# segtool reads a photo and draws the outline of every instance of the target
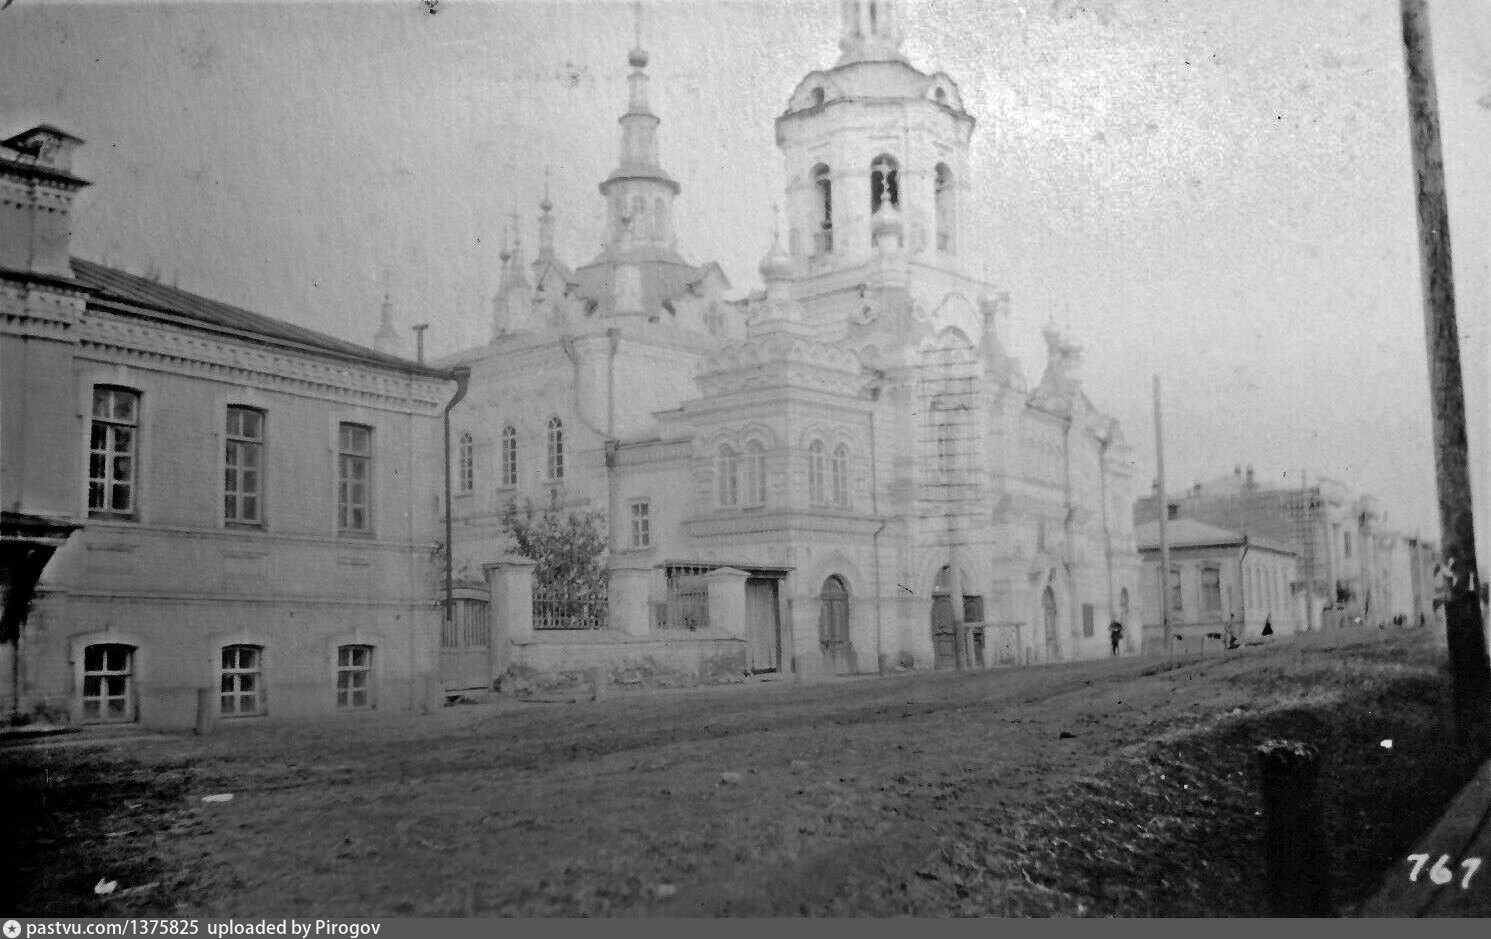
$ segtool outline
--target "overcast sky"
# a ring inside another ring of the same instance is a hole
[[[1053,319],[1085,346],[1088,396],[1123,422],[1144,491],[1155,472],[1151,375],[1164,381],[1167,473],[1172,490],[1251,462],[1265,479],[1331,476],[1377,496],[1391,526],[1437,534],[1426,361],[1397,0],[911,0],[905,53],[922,70],[949,72],[977,120],[964,255],[972,270],[1009,290],[1014,308],[1000,333],[1033,382],[1045,364],[1040,328]],[[633,22],[631,3],[439,1],[433,15],[423,2],[91,4],[17,0],[0,14],[0,134],[50,121],[86,139],[76,170],[96,184],[81,197],[73,253],[142,274],[153,266],[182,287],[370,345],[385,288],[394,296],[401,327],[429,321],[428,348],[435,355],[487,341],[503,229],[518,210],[530,256],[547,168],[564,260],[579,265],[597,253],[605,209],[595,186],[615,164]],[[684,186],[676,209],[681,252],[692,262],[720,261],[738,294],[756,288],[784,175],[771,124],[802,75],[837,58],[838,0],[659,0],[645,5],[643,33],[664,165]],[[1488,313],[1491,275],[1491,3],[1441,0],[1432,6],[1482,541],[1487,533]]]

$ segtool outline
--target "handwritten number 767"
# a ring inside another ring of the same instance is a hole
[[[1433,883],[1442,885],[1451,882],[1454,878],[1453,868],[1448,865],[1450,859],[1449,855],[1441,855],[1429,870],[1429,878]],[[1466,870],[1460,882],[1461,889],[1467,889],[1471,878],[1480,869],[1482,858],[1466,858],[1458,865]],[[1411,882],[1417,882],[1417,878],[1431,858],[1430,854],[1412,854],[1406,859],[1414,865],[1408,877]]]

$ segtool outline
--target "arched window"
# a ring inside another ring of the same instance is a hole
[[[886,201],[894,208],[899,208],[899,195],[898,164],[896,160],[888,155],[882,154],[871,163],[871,213],[877,212]]]
[[[817,221],[816,230],[813,234],[815,256],[821,256],[833,252],[833,213],[831,172],[828,166],[819,163],[812,171],[812,182],[815,202],[814,209]]]
[[[823,583],[820,594],[820,643],[827,649],[841,648],[849,644],[849,593],[845,582],[839,575],[830,575]]]
[[[840,443],[833,452],[831,467],[833,502],[836,507],[843,508],[847,507],[849,503],[848,478],[847,468],[848,458],[848,447]]]
[[[724,445],[719,448],[717,459],[717,481],[718,499],[720,507],[735,507],[739,501],[739,453],[728,445]]]
[[[935,191],[935,212],[938,250],[947,253],[954,253],[955,247],[953,236],[955,221],[956,200],[953,173],[946,164],[938,163],[935,169],[934,187]]]
[[[754,506],[764,505],[766,501],[766,464],[764,446],[758,441],[752,440],[746,445],[745,462],[745,493],[744,504]]]
[[[459,479],[458,486],[460,492],[468,493],[474,489],[474,442],[471,434],[467,432],[461,435],[459,439],[458,454]]]
[[[133,679],[134,647],[120,644],[100,644],[85,647],[84,654],[81,713],[84,722],[129,722],[135,719],[135,692]]]
[[[262,675],[262,650],[260,646],[246,645],[228,645],[221,648],[220,671],[220,714],[225,717],[258,715],[264,713],[264,701]]]
[[[826,449],[823,443],[817,439],[810,444],[809,451],[808,486],[810,503],[816,505],[822,504],[826,501],[825,494],[824,480]]]
[[[517,485],[518,477],[518,468],[516,430],[513,426],[509,425],[503,429],[501,436],[501,449],[502,485],[508,487]]]
[[[549,478],[557,480],[564,478],[564,435],[562,422],[558,417],[554,417],[549,420],[547,427],[547,473]]]

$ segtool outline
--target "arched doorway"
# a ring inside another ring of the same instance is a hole
[[[1058,611],[1056,598],[1053,588],[1048,585],[1043,592],[1042,601],[1042,608],[1047,660],[1053,662],[1059,660],[1059,648],[1057,638]]]
[[[845,582],[839,575],[831,575],[824,581],[820,594],[820,613],[819,630],[825,670],[833,675],[853,671],[853,653],[849,629],[849,592]]]
[[[933,600],[931,615],[931,625],[934,648],[934,669],[953,669],[957,667],[957,640],[953,601],[951,595],[951,572],[949,566],[944,566],[937,573],[932,590]]]

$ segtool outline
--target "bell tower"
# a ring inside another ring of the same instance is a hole
[[[811,294],[814,281],[856,271],[870,264],[903,268],[909,264],[927,265],[951,273],[962,273],[964,248],[958,209],[969,173],[968,147],[975,121],[964,109],[958,87],[946,73],[922,73],[902,55],[903,18],[896,0],[841,0],[840,59],[828,70],[814,71],[803,78],[776,123],[776,140],[785,160],[790,252],[803,270],[803,287]]]

